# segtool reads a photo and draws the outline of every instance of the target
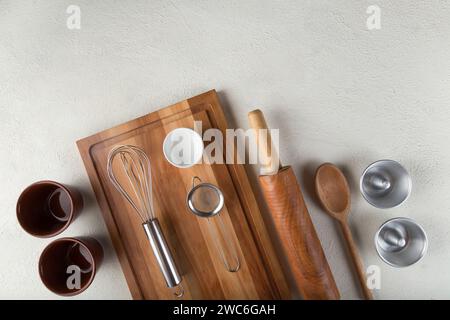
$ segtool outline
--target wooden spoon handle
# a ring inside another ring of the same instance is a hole
[[[373,296],[371,291],[367,286],[366,281],[366,277],[363,265],[358,252],[357,248],[355,244],[347,221],[340,221],[345,240],[346,240],[348,247],[354,266],[356,270],[363,294],[366,300],[373,300]]]

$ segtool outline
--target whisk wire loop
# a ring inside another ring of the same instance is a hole
[[[152,187],[151,168],[150,161],[146,154],[140,149],[134,146],[126,145],[120,145],[113,148],[109,153],[107,169],[109,177],[115,186],[123,195],[136,211],[143,222],[152,220],[156,217],[153,210]],[[117,180],[113,167],[113,162],[117,154],[122,162],[122,168],[128,179],[133,196],[128,193],[122,183]]]

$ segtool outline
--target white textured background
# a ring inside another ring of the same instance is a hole
[[[312,216],[343,297],[352,299],[358,296],[336,227],[317,206],[311,194],[312,173],[321,162],[330,161],[345,167],[354,192],[351,222],[365,265],[378,264],[382,271],[382,288],[375,293],[378,298],[393,299],[423,298],[430,299],[450,298],[450,149],[450,5],[448,1],[375,0],[333,1],[198,1],[174,1],[0,0],[0,298],[58,298],[41,285],[37,272],[37,261],[41,251],[49,241],[33,238],[20,229],[15,216],[15,201],[25,186],[39,179],[52,179],[77,186],[84,191],[87,204],[83,214],[64,232],[64,236],[93,235],[101,240],[106,250],[106,260],[91,287],[76,299],[131,298],[111,245],[75,144],[78,139],[212,88],[217,88],[233,126],[247,127],[246,113],[256,106],[262,107],[272,128],[282,128],[281,155],[283,162],[292,164],[301,178]],[[411,217],[423,225],[430,239],[429,253],[420,263],[405,269],[396,269],[383,264],[374,251],[373,236],[381,222],[396,216]],[[393,158],[409,169],[413,179],[413,193],[407,203],[399,208],[383,211],[370,207],[358,194],[355,186],[364,167],[379,158]],[[366,29],[366,8],[372,4],[380,5],[382,29],[370,31]],[[66,9],[71,3],[81,7],[81,30],[67,30]]]

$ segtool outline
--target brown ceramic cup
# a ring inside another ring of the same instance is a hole
[[[71,296],[79,294],[88,288],[92,282],[103,258],[103,249],[98,241],[89,237],[78,237],[76,238],[63,238],[55,240],[48,245],[41,254],[39,261],[39,274],[42,281],[49,290],[59,295],[66,296]]]
[[[39,181],[31,185],[24,190],[18,198],[16,210],[18,220],[23,229],[33,236],[44,238],[52,237],[64,231],[70,224],[82,209],[83,205],[83,200],[81,194],[74,188],[52,181]]]

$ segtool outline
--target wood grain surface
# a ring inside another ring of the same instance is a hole
[[[291,269],[298,286],[298,288],[304,299],[339,299],[340,297],[336,284],[310,217],[295,175],[291,167],[287,166],[282,168],[275,175],[261,175],[259,179],[264,195],[270,209],[278,235],[280,238]]]
[[[204,129],[217,128],[225,133],[227,123],[215,91],[213,90],[81,140],[77,144],[103,215],[133,298],[138,299],[173,299],[172,293],[167,289],[137,215],[109,181],[106,170],[106,163],[109,150],[117,144],[132,144],[144,149],[151,160],[155,211],[181,273],[186,293],[184,299],[285,299],[290,297],[288,286],[244,169],[243,165],[199,164],[187,169],[179,169],[169,164],[162,154],[162,142],[168,132],[179,127],[193,128],[194,120],[202,120]],[[221,214],[237,248],[241,263],[241,269],[234,274],[226,271],[216,250],[206,220],[190,213],[184,201],[191,186],[191,178],[196,175],[206,182],[213,183],[221,188],[225,197],[225,206]]]

